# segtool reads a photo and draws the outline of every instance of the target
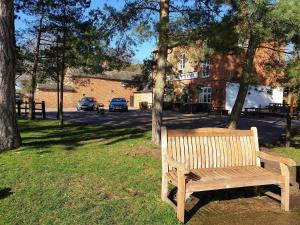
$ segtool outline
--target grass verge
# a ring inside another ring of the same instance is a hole
[[[160,201],[161,163],[151,155],[159,154],[159,150],[151,145],[150,138],[150,133],[127,129],[110,129],[95,125],[84,125],[66,124],[65,130],[58,129],[56,121],[29,121],[20,119],[19,122],[24,146],[16,150],[0,154],[0,224],[84,224],[178,224],[174,210]],[[143,154],[137,154],[137,149],[144,149]],[[148,154],[150,150],[156,152]]]

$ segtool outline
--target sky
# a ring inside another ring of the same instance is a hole
[[[156,41],[154,40],[149,40],[145,42],[138,45],[134,50],[135,55],[133,59],[133,62],[142,63],[144,59],[149,58],[151,57],[151,53],[153,49],[154,49],[156,45]],[[91,9],[102,8],[103,8],[104,4],[106,4],[111,5],[119,9],[123,6],[123,4],[124,0],[91,0]],[[17,30],[21,29],[25,27],[24,19],[31,19],[21,14],[20,17],[22,18],[15,20],[15,25]]]
[[[154,40],[150,40],[143,43],[139,44],[135,50],[135,54],[134,61],[141,62],[145,59],[148,58],[152,57],[151,56],[152,51],[154,50],[156,45],[156,41]],[[91,0],[91,8],[102,8],[104,5],[105,4],[111,5],[119,9],[120,9],[123,5],[124,0]]]

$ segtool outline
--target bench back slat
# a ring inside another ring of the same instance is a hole
[[[175,160],[182,163],[187,163],[187,159],[191,169],[206,168],[219,168],[241,166],[257,165],[255,153],[257,150],[257,136],[253,129],[249,130],[234,130],[223,128],[198,128],[200,129],[186,130],[166,130],[165,135],[161,138],[166,138],[167,152],[168,155]],[[173,169],[168,166],[168,170]]]

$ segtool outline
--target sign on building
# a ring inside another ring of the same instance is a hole
[[[176,75],[171,75],[167,76],[167,80],[170,81],[182,80],[197,79],[198,77],[198,72],[190,72],[188,73],[184,73]]]

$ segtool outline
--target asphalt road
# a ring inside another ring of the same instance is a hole
[[[95,124],[104,125],[109,127],[132,128],[144,130],[151,130],[151,112],[149,111],[130,110],[129,112],[108,112],[106,111],[104,115],[98,114],[95,112],[83,111],[85,112],[78,112],[70,110],[64,113],[66,122],[67,121],[83,124]],[[219,116],[203,114],[185,114],[169,111],[164,112],[164,124],[169,128],[189,128],[212,127],[225,127],[228,117],[226,116]],[[253,126],[257,127],[259,136],[259,140],[261,144],[269,145],[278,140],[284,132],[285,128],[285,119],[276,117],[265,117],[261,118],[241,118],[238,129],[249,129]],[[55,119],[56,112],[47,112],[47,119]],[[296,127],[300,129],[300,121],[293,120],[293,127]]]

